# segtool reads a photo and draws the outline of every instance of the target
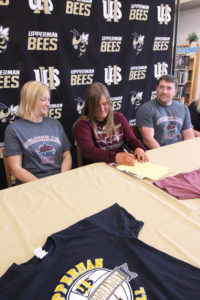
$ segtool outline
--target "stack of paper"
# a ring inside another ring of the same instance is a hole
[[[120,165],[116,165],[116,168],[119,170],[129,174],[132,175],[132,174],[140,178],[148,178],[153,180],[157,180],[170,172],[172,171],[168,168],[164,166],[149,162],[144,163],[140,163],[137,161],[136,161],[134,166]]]

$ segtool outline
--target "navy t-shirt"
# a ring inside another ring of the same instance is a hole
[[[48,299],[55,300],[68,300],[107,299],[114,300],[118,299],[129,300],[139,299],[164,300],[200,300],[200,269],[155,249],[137,239],[138,234],[144,223],[137,220],[124,209],[116,204],[96,214],[83,220],[68,228],[49,237],[43,248],[49,253],[42,259],[33,258],[25,264],[19,265],[13,264],[0,280],[0,300],[9,300],[44,300]]]

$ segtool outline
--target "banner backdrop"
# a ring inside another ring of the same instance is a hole
[[[170,73],[171,67],[172,42],[174,9],[174,0],[58,0],[0,0],[0,146],[4,145],[4,131],[7,125],[16,119],[20,97],[20,90],[24,83],[30,80],[42,81],[51,88],[51,103],[49,111],[49,116],[60,120],[73,145],[74,141],[72,130],[72,125],[79,116],[84,105],[84,95],[86,87],[96,80],[105,84],[110,91],[113,109],[121,112],[126,116],[130,123],[135,123],[135,112],[141,104],[156,97],[155,82],[157,78],[164,74]]]

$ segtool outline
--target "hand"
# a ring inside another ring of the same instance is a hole
[[[142,148],[136,148],[134,152],[135,157],[137,157],[137,160],[140,162],[148,162],[149,160],[148,156],[146,154]]]
[[[133,166],[135,163],[135,156],[133,154],[125,152],[120,152],[116,154],[115,161],[118,164],[129,165]]]

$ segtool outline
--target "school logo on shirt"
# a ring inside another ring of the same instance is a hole
[[[168,64],[164,62],[159,62],[156,64],[154,64],[154,77],[157,79],[164,75],[167,75],[168,73]]]
[[[9,39],[9,30],[11,29],[7,28],[9,27],[3,28],[3,26],[0,26],[0,53],[2,53],[7,50],[7,46]]]
[[[52,296],[51,300],[56,300],[60,299],[72,300],[76,299],[77,300],[94,300],[98,299],[107,300],[105,299],[113,300],[120,299],[127,300],[142,299],[146,299],[146,293],[144,287],[139,287],[139,289],[132,290],[129,282],[133,280],[138,277],[138,274],[129,270],[127,265],[125,262],[123,265],[115,267],[113,270],[107,269],[103,267],[103,259],[99,258],[93,261],[88,258],[87,262],[81,262],[71,269],[66,272],[60,280],[54,291],[54,295]]]
[[[72,69],[71,72],[70,80],[71,86],[89,85],[92,84],[94,75],[94,69]]]
[[[112,53],[116,52],[120,52],[122,40],[122,36],[102,36],[100,48],[100,52],[107,53],[113,52]]]
[[[36,152],[38,152],[40,156],[41,162],[41,164],[45,165],[48,164],[54,164],[55,162],[55,157],[56,149],[51,145],[46,142],[42,143],[44,144],[40,144],[40,145],[36,150]]]
[[[42,146],[41,144],[37,150],[38,153],[41,153],[52,152],[54,148],[52,146],[45,143],[42,144]]]
[[[146,21],[147,21],[148,17],[149,9],[149,5],[137,4],[132,4],[131,7],[129,15],[129,20]]]
[[[111,85],[112,84],[117,85],[122,81],[121,68],[119,66],[115,65],[113,66],[109,66],[105,68],[104,69],[104,78],[105,82],[107,85]]]
[[[141,53],[143,49],[144,41],[145,36],[143,35],[138,35],[138,33],[134,32],[133,35],[134,39],[133,37],[133,48],[136,52],[136,56],[137,55]]]
[[[157,6],[157,17],[159,24],[161,24],[168,25],[168,24],[171,20],[171,8],[167,3],[166,5],[162,4],[159,6]]]
[[[10,122],[10,123],[15,121],[18,115],[18,110],[19,106],[15,106],[11,105],[12,106],[8,107],[4,104],[2,103],[0,103],[0,120],[2,123],[6,123],[7,121]]]
[[[58,33],[56,32],[50,32],[32,31],[28,31],[27,48],[27,50],[34,51],[32,50],[41,51],[55,51],[57,50],[58,38]]]
[[[42,82],[48,86],[49,86],[50,89],[53,90],[60,85],[60,80],[58,76],[60,74],[59,70],[52,66],[48,67],[48,69],[45,69],[45,67],[41,66],[40,65],[39,69],[35,69],[33,70],[35,74],[35,80],[38,81]]]
[[[51,13],[53,10],[53,5],[52,0],[28,0],[29,2],[29,6],[34,13],[36,14],[40,14],[42,10],[43,12],[44,10],[44,14],[51,14]]]
[[[94,0],[67,0],[66,3],[66,11],[65,9],[66,14],[70,14],[78,16],[84,16],[89,17],[91,13],[92,1]]]
[[[0,70],[0,89],[11,89],[18,88],[19,86],[20,70]]]
[[[72,40],[72,44],[75,50],[80,50],[78,51],[79,53],[79,57],[83,55],[83,53],[84,55],[87,49],[89,37],[89,36],[88,32],[87,34],[83,32],[81,35],[76,29],[74,29],[69,31],[73,34]]]
[[[122,5],[120,1],[118,0],[102,0],[103,6],[103,16],[106,20],[108,22],[114,21],[115,22],[119,22],[119,21],[122,17],[122,13],[121,9]]]

